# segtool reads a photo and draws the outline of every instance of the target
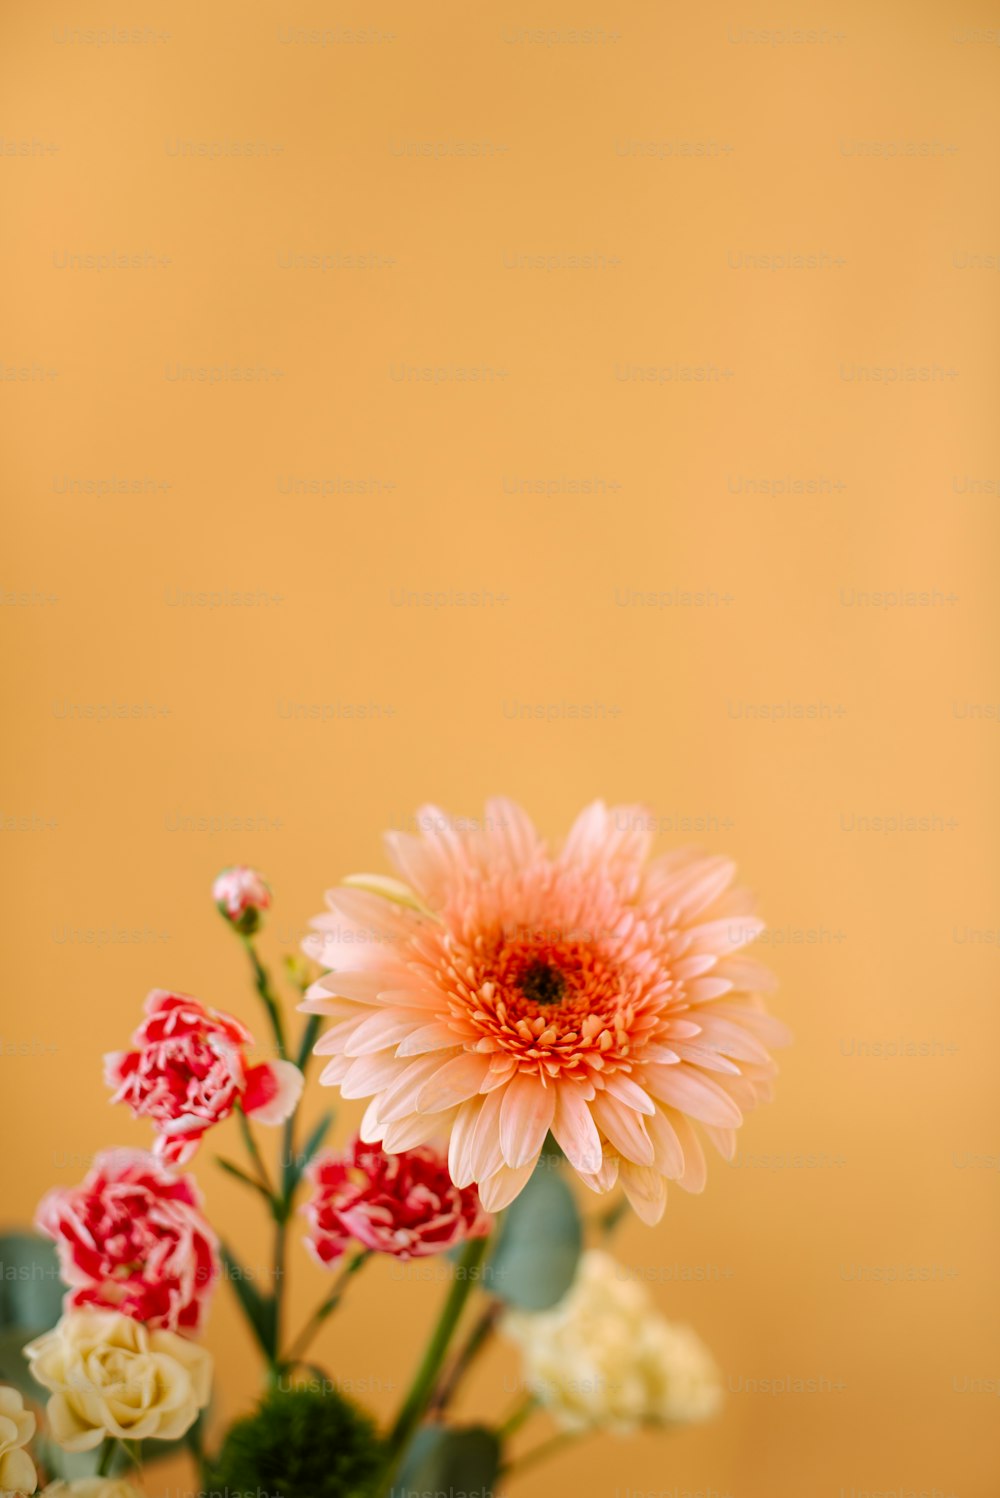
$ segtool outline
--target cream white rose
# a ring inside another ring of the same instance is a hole
[[[189,1429],[209,1399],[212,1369],[211,1354],[193,1342],[166,1330],[154,1330],[114,1311],[74,1310],[64,1315],[56,1327],[24,1348],[34,1378],[53,1393],[47,1407],[50,1432],[58,1444],[71,1452],[96,1448],[107,1434],[122,1440],[176,1439]]]
[[[32,1460],[24,1448],[34,1435],[36,1423],[34,1415],[25,1410],[22,1395],[10,1386],[0,1386],[0,1498],[18,1494],[33,1494],[37,1486],[37,1474]]]
[[[677,1424],[704,1420],[715,1412],[721,1401],[721,1382],[712,1358],[693,1330],[671,1324],[661,1316],[646,1289],[607,1253],[593,1249],[582,1255],[574,1284],[561,1302],[549,1311],[534,1314],[508,1313],[501,1326],[521,1348],[528,1388],[566,1429],[605,1427],[626,1431],[643,1424]]]

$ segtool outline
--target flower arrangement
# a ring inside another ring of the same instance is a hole
[[[762,929],[727,860],[685,850],[651,858],[650,819],[638,808],[587,807],[552,854],[519,806],[497,799],[480,822],[460,824],[431,807],[420,813],[421,835],[388,835],[396,876],[355,875],[331,892],[300,957],[285,960],[304,1018],[293,1044],[289,1016],[255,944],[272,892],[255,870],[228,868],[212,889],[219,911],[245,950],[275,1054],[253,1063],[254,1035],[237,1019],[178,992],[152,991],[130,1048],[105,1058],[111,1097],[153,1125],[152,1149],[104,1151],[79,1186],[48,1191],[38,1207],[36,1252],[53,1248],[65,1294],[58,1324],[23,1340],[30,1392],[46,1406],[42,1423],[16,1387],[0,1386],[0,1495],[45,1493],[134,1498],[142,1468],[182,1441],[195,1462],[202,1493],[264,1490],[288,1498],[380,1498],[391,1490],[487,1490],[591,1431],[673,1427],[711,1417],[721,1396],[713,1360],[692,1330],[669,1323],[608,1250],[611,1232],[627,1210],[653,1225],[664,1211],[668,1181],[698,1193],[706,1182],[703,1138],[729,1158],[744,1114],[770,1096],[775,1048],[787,1035],[763,1004],[772,978],[744,949]],[[312,1342],[373,1255],[405,1260],[447,1255],[453,1267],[440,1315],[395,1420],[385,1430],[316,1373]],[[247,1158],[217,1163],[261,1201],[274,1227],[274,1291],[263,1294],[206,1220],[191,1165],[208,1135],[233,1118]],[[209,1447],[206,1434],[213,1361],[201,1338],[224,1265],[261,1355],[266,1380],[260,1402]],[[499,1333],[522,1351],[524,1394],[505,1416],[460,1426],[451,1405],[470,1368]],[[298,1113],[312,1056],[323,1059],[320,1084],[367,1103],[358,1134],[337,1151],[328,1148],[329,1113],[301,1140]],[[329,1285],[305,1327],[290,1336],[283,1301],[292,1225]],[[600,1243],[587,1248],[575,1181],[600,1198]],[[557,1433],[512,1457],[511,1436],[540,1415]],[[283,1130],[279,1168],[269,1165],[258,1126]],[[0,1304],[15,1332],[28,1323]],[[0,1376],[17,1374],[0,1351]]]

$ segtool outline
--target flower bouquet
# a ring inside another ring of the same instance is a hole
[[[260,1492],[290,1498],[370,1498],[433,1491],[486,1493],[591,1431],[675,1426],[711,1416],[721,1396],[713,1361],[693,1332],[662,1319],[644,1288],[609,1252],[614,1228],[628,1210],[654,1225],[664,1211],[668,1180],[697,1193],[706,1183],[702,1136],[729,1159],[743,1114],[769,1096],[783,1027],[763,1007],[771,976],[743,950],[762,930],[728,860],[685,850],[650,858],[653,820],[640,808],[587,807],[559,851],[551,854],[520,807],[495,799],[481,821],[460,823],[431,807],[418,814],[419,835],[388,835],[396,877],[355,875],[330,893],[304,950],[284,964],[304,1018],[296,1032],[256,942],[272,894],[255,871],[229,868],[213,886],[218,908],[244,948],[274,1054],[254,1062],[254,1037],[240,1021],[185,995],[154,989],[130,1048],[105,1058],[113,1099],[153,1126],[152,1150],[112,1149],[98,1156],[81,1185],[49,1191],[37,1210],[39,1236],[4,1240],[3,1260],[43,1265],[52,1253],[64,1303],[45,1320],[44,1272],[15,1278],[31,1295],[0,1294],[0,1494],[46,1493],[131,1498],[156,1455],[186,1446],[203,1495]],[[402,1403],[385,1430],[344,1394],[316,1354],[316,1338],[373,1256],[451,1261],[443,1304]],[[244,1154],[216,1162],[258,1199],[273,1236],[273,1289],[265,1294],[206,1220],[190,1165],[231,1118]],[[262,1394],[255,1408],[220,1433],[209,1419],[213,1360],[202,1340],[209,1301],[225,1271],[262,1357]],[[498,1334],[518,1345],[525,1369],[512,1409],[468,1425],[452,1420],[454,1396]],[[298,1111],[312,1056],[323,1062],[318,1084],[367,1103],[357,1136],[331,1151],[329,1112],[303,1138]],[[293,1224],[327,1285],[305,1326],[288,1327],[285,1300]],[[576,1183],[599,1198],[586,1236]],[[265,1149],[260,1127],[282,1130],[277,1164]],[[548,1434],[513,1436],[540,1418]]]

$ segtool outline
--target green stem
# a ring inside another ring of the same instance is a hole
[[[514,1461],[502,1465],[498,1475],[509,1477],[516,1472],[518,1474],[555,1454],[579,1438],[582,1433],[574,1431],[562,1431],[545,1440]]]
[[[388,1440],[387,1466],[394,1467],[424,1415],[431,1398],[451,1340],[470,1292],[477,1278],[475,1272],[484,1259],[490,1240],[485,1237],[469,1241],[456,1268],[454,1278],[438,1322]]]
[[[115,1438],[109,1436],[105,1438],[96,1475],[103,1477],[109,1474],[116,1446]]]
[[[454,1397],[462,1380],[491,1337],[502,1310],[501,1302],[494,1300],[485,1308],[456,1357],[451,1369],[446,1377],[440,1384],[431,1404],[431,1411],[436,1418],[443,1413]]]
[[[276,1222],[275,1231],[274,1249],[273,1330],[273,1350],[276,1364],[280,1362],[279,1351],[281,1346],[283,1329],[284,1287],[286,1268],[287,1218],[283,1216]]]
[[[527,1395],[501,1424],[498,1428],[498,1435],[505,1439],[516,1432],[530,1417],[539,1405],[536,1397],[532,1395]]]
[[[260,961],[252,937],[245,933],[239,933],[249,958],[252,967],[256,989],[267,1010],[274,1036],[278,1056],[285,1059],[286,1053],[284,1033],[279,1003],[273,991],[268,973]]]
[[[257,1172],[260,1184],[270,1201],[273,1212],[279,1200],[271,1182],[267,1167],[252,1131],[251,1124],[239,1106],[236,1111],[245,1145]]]
[[[295,1191],[299,1181],[296,1172],[296,1124],[298,1108],[285,1121],[282,1136],[282,1155],[279,1174],[281,1196],[274,1201],[275,1220],[274,1279],[274,1344],[276,1357],[281,1346],[286,1266],[287,1237],[288,1225],[294,1210]],[[303,1028],[296,1063],[304,1074],[323,1019],[319,1016],[309,1016]],[[282,1055],[284,1040],[280,1028],[280,1021],[275,1019],[276,1041]],[[367,1255],[361,1255],[357,1268]],[[331,1305],[325,1316],[333,1309]],[[251,946],[251,955],[256,957]]]
[[[315,1312],[310,1320],[293,1342],[282,1362],[293,1363],[301,1362],[303,1355],[317,1332],[329,1316],[338,1306],[346,1291],[349,1282],[371,1256],[371,1250],[364,1249],[357,1252],[344,1267],[336,1280],[328,1297]]]

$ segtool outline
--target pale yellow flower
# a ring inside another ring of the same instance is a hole
[[[644,1424],[668,1425],[701,1421],[713,1414],[721,1402],[721,1383],[712,1358],[693,1330],[670,1323],[660,1315],[647,1290],[607,1253],[593,1249],[582,1255],[576,1278],[568,1294],[551,1310],[536,1314],[508,1313],[502,1328],[522,1349],[527,1387],[565,1428],[580,1430],[603,1427],[626,1431]]]
[[[0,1498],[18,1494],[33,1495],[37,1486],[37,1474],[32,1460],[24,1448],[34,1435],[36,1423],[34,1415],[25,1410],[21,1393],[7,1386],[0,1386]]]
[[[108,1434],[122,1440],[177,1439],[191,1427],[210,1396],[212,1356],[196,1343],[165,1330],[154,1330],[114,1311],[71,1310],[54,1329],[24,1348],[34,1378],[53,1393],[47,1408],[50,1432],[58,1444],[71,1452],[96,1448]]]

